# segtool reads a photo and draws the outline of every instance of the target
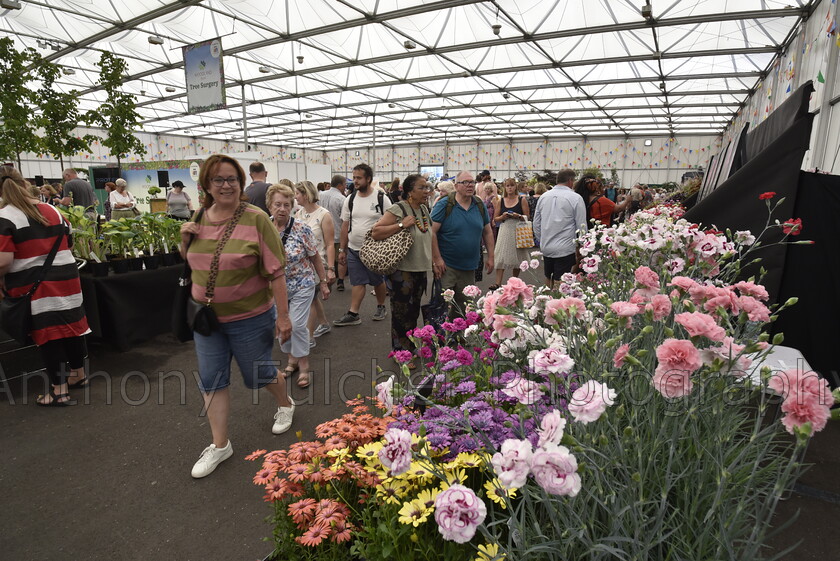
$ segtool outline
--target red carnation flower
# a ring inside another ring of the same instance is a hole
[[[782,227],[784,234],[795,235],[800,235],[802,228],[802,223],[801,219],[795,218],[797,219],[790,219],[786,221],[782,224]]]
[[[771,199],[776,196],[776,192],[765,192],[760,195],[759,194],[759,199],[762,200],[767,200]]]

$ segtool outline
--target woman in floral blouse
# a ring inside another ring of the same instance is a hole
[[[266,196],[266,203],[284,246],[286,257],[286,266],[285,270],[289,313],[292,324],[292,335],[290,340],[280,344],[282,352],[289,354],[288,364],[284,372],[285,377],[300,371],[297,384],[301,388],[309,387],[311,374],[308,357],[310,346],[310,337],[307,325],[310,312],[310,306],[317,287],[320,291],[324,301],[329,297],[329,288],[322,260],[318,252],[312,230],[302,222],[294,220],[291,216],[294,204],[294,191],[286,185],[276,184],[269,187]]]

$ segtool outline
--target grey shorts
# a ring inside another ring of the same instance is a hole
[[[384,282],[384,276],[376,274],[366,268],[360,259],[358,251],[348,248],[347,251],[347,263],[349,279],[352,286],[362,286],[366,285],[377,286]]]

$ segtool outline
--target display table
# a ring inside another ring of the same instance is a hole
[[[801,352],[797,349],[785,346],[774,346],[769,354],[760,362],[754,362],[750,367],[751,370],[750,377],[755,385],[761,385],[761,369],[768,366],[773,373],[797,368],[807,373],[811,371],[811,367]]]
[[[154,269],[110,275],[106,277],[94,277],[82,271],[81,282],[85,309],[93,340],[99,340],[112,345],[120,351],[127,351],[134,345],[171,331],[171,317],[175,293],[179,276],[183,269],[183,264]]]

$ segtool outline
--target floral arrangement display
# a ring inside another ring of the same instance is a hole
[[[801,458],[809,438],[826,426],[836,396],[817,374],[794,369],[778,373],[758,366],[784,337],[770,338],[765,328],[796,299],[772,307],[760,279],[740,278],[753,253],[772,230],[781,230],[786,245],[802,230],[801,220],[769,221],[763,233],[707,231],[680,218],[677,212],[657,208],[637,213],[629,222],[613,227],[596,227],[580,237],[581,273],[566,275],[553,291],[514,278],[487,295],[472,285],[463,291],[470,301],[463,317],[444,323],[438,332],[426,325],[409,333],[426,368],[420,375],[409,375],[410,352],[395,353],[403,371],[378,384],[374,405],[352,400],[353,413],[317,427],[315,442],[298,442],[285,451],[256,451],[249,459],[263,457],[263,465],[253,482],[266,487],[266,500],[273,503],[275,559],[547,559],[618,559],[673,560],[770,558],[765,544],[777,503],[802,471]],[[762,195],[772,217],[773,194]]]

